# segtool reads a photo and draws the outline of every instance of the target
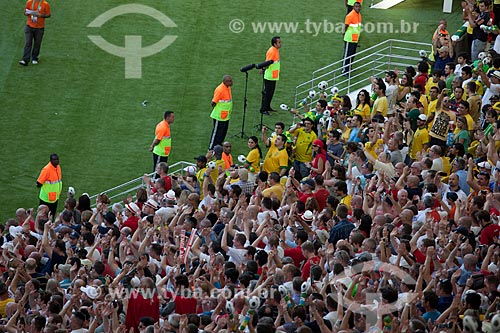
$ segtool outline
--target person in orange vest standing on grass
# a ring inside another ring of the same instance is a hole
[[[213,120],[213,124],[214,124],[210,139],[209,150],[212,150],[215,146],[220,145],[222,146],[228,130],[233,105],[232,98],[231,87],[233,83],[232,77],[229,75],[224,75],[221,84],[215,89],[211,104],[213,108],[210,116]]]
[[[276,111],[271,108],[271,102],[275,91],[276,83],[279,79],[280,73],[280,54],[279,50],[282,44],[280,37],[276,36],[271,39],[272,46],[268,50],[266,54],[266,62],[271,60],[274,62],[266,68],[261,69],[261,74],[264,73],[264,88],[262,92],[262,102],[260,112],[268,116],[270,111]]]
[[[62,190],[62,177],[61,168],[59,164],[59,158],[57,154],[51,154],[49,163],[42,169],[39,176],[37,180],[37,185],[40,189],[39,197],[40,201],[40,205],[47,205],[52,215],[55,216],[57,208],[58,201]]]
[[[44,35],[45,19],[51,16],[50,6],[46,0],[29,0],[26,4],[24,13],[27,17],[27,20],[25,28],[25,41],[23,59],[19,61],[19,65],[27,66],[31,58],[33,66],[37,64],[43,36]]]
[[[362,18],[360,12],[361,8],[361,4],[358,0],[353,6],[353,10],[347,15],[345,19],[344,38],[344,57],[342,74],[346,74],[350,72],[351,68],[351,64],[354,58],[358,44],[359,38],[361,31],[361,24]]]
[[[161,162],[168,163],[168,157],[170,153],[171,149],[171,133],[170,126],[174,121],[174,111],[165,111],[164,116],[164,120],[158,123],[155,130],[155,137],[152,143],[149,148],[149,151],[153,152],[153,172],[155,172],[157,164]]]

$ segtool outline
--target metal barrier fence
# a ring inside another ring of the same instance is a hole
[[[325,92],[329,95],[331,95],[330,89],[337,86],[339,95],[347,95],[368,85],[370,77],[383,77],[383,72],[397,68],[403,73],[407,66],[415,66],[421,59],[419,54],[419,50],[424,50],[429,56],[432,46],[430,43],[425,43],[393,39],[389,39],[381,43],[366,49],[357,52],[351,64],[351,71],[347,74],[342,75],[343,59],[335,62],[324,67],[314,71],[311,79],[296,86],[295,90],[294,103],[295,109],[305,99],[307,99],[307,103],[312,106],[316,103],[317,98],[312,99],[308,98],[310,89],[319,92],[318,83],[325,80],[328,84],[328,88]]]
[[[122,202],[122,198],[126,197],[129,195],[135,196],[137,189],[146,186],[143,181],[143,176],[141,176],[100,193],[106,193],[112,203]],[[184,161],[180,161],[169,165],[169,174],[185,174],[184,169],[188,166],[195,166],[195,164],[188,162]],[[99,194],[95,194],[90,197],[92,208],[96,206],[95,200]],[[148,176],[152,177],[155,173],[149,173]]]

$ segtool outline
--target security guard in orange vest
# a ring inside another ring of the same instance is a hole
[[[217,145],[222,145],[226,136],[232,111],[232,98],[231,87],[233,83],[232,77],[229,75],[224,75],[222,82],[214,91],[214,95],[211,104],[213,109],[210,116],[213,120],[214,125],[210,139],[209,148],[211,150]]]
[[[168,157],[170,153],[171,149],[171,137],[170,126],[174,121],[174,111],[165,111],[164,116],[164,120],[157,124],[155,131],[155,137],[150,147],[149,146],[149,151],[153,151],[153,172],[155,172],[157,164],[161,162],[168,162]]]
[[[57,208],[58,201],[62,190],[62,177],[61,168],[59,164],[59,158],[57,154],[50,154],[50,161],[41,171],[39,176],[37,180],[37,185],[40,189],[39,197],[40,201],[40,205],[47,205],[52,215],[55,216]]]
[[[361,4],[359,0],[353,5],[353,10],[346,16],[345,21],[344,40],[345,44],[344,51],[344,58],[342,74],[347,74],[351,69],[351,63],[354,59],[354,57],[358,43],[361,30],[361,20],[362,20],[360,12],[361,8]]]
[[[271,39],[271,46],[266,53],[266,61],[273,60],[273,63],[266,68],[261,70],[261,74],[264,73],[264,88],[262,92],[262,102],[260,112],[268,116],[270,111],[276,111],[271,108],[271,102],[275,91],[276,83],[279,79],[280,73],[280,54],[279,50],[282,44],[280,37],[276,36]]]

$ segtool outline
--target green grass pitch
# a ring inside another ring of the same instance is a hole
[[[124,182],[151,170],[152,158],[147,149],[152,140],[155,126],[167,108],[176,112],[176,120],[172,127],[173,143],[171,161],[188,160],[206,152],[212,123],[209,117],[212,93],[225,73],[233,76],[234,116],[231,121],[228,137],[233,143],[233,156],[247,152],[246,139],[230,137],[241,130],[243,105],[244,75],[238,69],[248,64],[262,62],[273,35],[282,36],[282,73],[273,102],[275,109],[282,103],[292,104],[295,85],[309,79],[312,71],[340,59],[343,47],[341,34],[327,32],[321,27],[317,34],[304,22],[342,24],[345,14],[343,1],[305,1],[291,0],[269,1],[175,0],[69,1],[49,0],[53,16],[46,21],[46,31],[38,65],[25,67],[18,65],[23,50],[25,17],[23,16],[24,0],[3,0],[5,30],[0,30],[0,126],[2,154],[0,165],[0,221],[13,216],[17,207],[34,207],[39,202],[35,179],[53,151],[59,154],[63,173],[64,192],[69,185],[75,187],[78,195],[84,192],[93,194]],[[453,14],[442,14],[442,1],[408,0],[389,10],[372,10],[366,0],[362,12],[364,22],[393,22],[396,29],[401,20],[420,23],[415,34],[381,33],[361,34],[361,50],[389,38],[429,42],[440,17],[447,18],[452,32],[459,24],[462,13],[456,0]],[[124,46],[124,35],[141,35],[143,47],[156,43],[166,35],[178,36],[172,44],[160,52],[142,59],[142,78],[126,80],[124,59],[105,52],[89,40],[88,35],[100,35],[111,44]],[[154,8],[168,16],[177,26],[166,28],[154,18],[143,14],[126,14],[112,18],[99,28],[88,27],[89,23],[106,11],[123,4],[141,4]],[[247,135],[258,135],[261,77],[256,70],[249,73],[248,108],[245,129]],[[298,22],[298,31],[264,32],[252,31],[256,22]],[[271,126],[278,120],[289,122],[293,119],[282,111],[264,119],[264,123]],[[244,22],[244,30],[238,34],[230,30],[229,23],[236,19]],[[143,100],[148,100],[147,108],[140,105]]]

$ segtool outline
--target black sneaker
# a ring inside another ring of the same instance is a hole
[[[19,64],[23,66],[28,66],[28,62],[27,62],[23,60],[19,61]]]

